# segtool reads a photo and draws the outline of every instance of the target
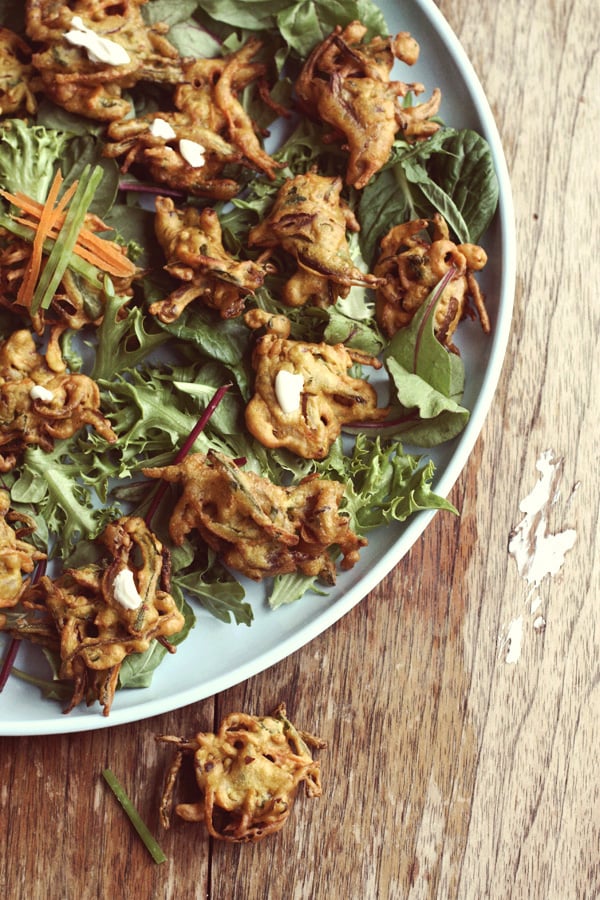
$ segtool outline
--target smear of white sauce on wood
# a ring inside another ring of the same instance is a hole
[[[521,503],[519,508],[526,515],[514,530],[508,546],[509,552],[515,559],[519,573],[528,583],[537,587],[546,576],[555,576],[564,563],[565,555],[573,546],[576,538],[576,533],[572,528],[552,535],[548,532],[547,519],[550,506],[557,501],[557,488],[562,460],[552,460],[552,451],[546,451],[539,458],[535,466],[542,475],[533,490]]]
[[[524,515],[520,523],[513,529],[508,546],[509,553],[514,557],[519,573],[531,588],[528,595],[531,614],[536,613],[541,603],[538,595],[531,597],[545,577],[552,577],[559,572],[565,561],[565,555],[575,545],[576,535],[574,528],[554,533],[548,531],[548,518],[550,509],[559,499],[558,485],[560,480],[563,460],[554,458],[554,451],[548,450],[541,454],[536,463],[536,468],[541,474],[533,490],[521,503],[519,509]],[[523,635],[523,616],[512,620],[499,641],[502,651],[507,648],[505,662],[514,664],[520,657]],[[538,615],[533,624],[536,631],[543,631],[546,623],[543,617]]]
[[[519,660],[521,652],[523,637],[523,617],[522,615],[517,618],[512,620],[509,624],[506,634],[501,641],[502,648],[507,648],[505,660],[506,664],[514,664]]]

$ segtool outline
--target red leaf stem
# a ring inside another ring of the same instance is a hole
[[[20,645],[21,639],[16,637],[12,637],[6,654],[3,660],[0,672],[0,693],[2,692],[7,682],[16,659]],[[46,571],[46,560],[44,559],[38,563],[36,570],[32,579],[32,584],[38,581]]]
[[[16,659],[20,645],[21,639],[13,636],[9,644],[8,650],[4,658],[0,672],[0,693],[2,692],[7,682]]]
[[[174,464],[180,463],[190,451],[198,437],[205,427],[223,397],[232,385],[228,383],[219,387],[207,405],[203,413],[175,457]],[[145,518],[145,522],[148,527],[151,527],[151,521],[168,486],[166,482],[162,482],[158,487],[149,507]]]

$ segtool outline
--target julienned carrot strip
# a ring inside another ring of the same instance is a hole
[[[85,249],[94,254],[97,260],[99,269],[105,267],[99,263],[103,262],[110,263],[119,268],[119,274],[126,275],[131,275],[135,273],[136,269],[135,265],[126,257],[121,247],[114,242],[101,238],[93,232],[87,229],[81,229],[75,249],[77,253],[80,247]]]
[[[31,255],[21,284],[17,296],[17,303],[28,307],[31,302],[42,264],[42,254],[44,241],[55,220],[56,212],[55,206],[63,179],[61,173],[58,169],[50,188],[45,205],[41,209],[38,225],[33,242]]]
[[[29,305],[35,292],[35,288],[41,266],[41,253],[46,238],[58,241],[67,216],[64,211],[66,206],[78,188],[78,182],[74,182],[64,194],[58,203],[54,205],[62,180],[62,175],[58,171],[47,200],[44,205],[20,192],[14,194],[0,189],[0,195],[32,217],[33,222],[26,218],[15,217],[15,221],[32,229],[35,233],[31,259],[16,302]],[[130,277],[136,272],[136,267],[125,255],[117,244],[99,237],[93,231],[81,228],[76,238],[72,251],[97,268],[117,277]]]
[[[47,309],[69,264],[70,259],[86,214],[102,175],[102,170],[98,165],[92,170],[90,165],[86,165],[83,171],[74,196],[66,214],[64,223],[53,246],[35,290],[31,304],[31,312],[36,313],[39,308]]]
[[[135,274],[136,267],[124,254],[118,245],[113,242],[99,238],[91,232],[82,228],[73,252],[99,269],[117,277],[129,277]],[[36,222],[22,217],[14,217],[14,221],[34,230],[38,227]],[[55,240],[61,231],[55,224],[45,237]]]

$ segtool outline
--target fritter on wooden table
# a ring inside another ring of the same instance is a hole
[[[175,808],[175,813],[188,822],[204,822],[211,836],[229,842],[254,842],[280,830],[288,819],[300,784],[305,783],[307,797],[321,797],[320,763],[312,757],[311,748],[323,749],[327,744],[319,738],[296,729],[287,717],[285,705],[281,703],[270,716],[258,717],[243,713],[232,713],[224,718],[217,733],[198,733],[192,740],[168,735],[157,735],[156,740],[176,747],[177,754],[169,770],[160,808],[163,825],[168,828],[170,824],[170,809],[175,784],[185,755],[193,754],[194,773],[203,799],[192,803],[178,803]]]

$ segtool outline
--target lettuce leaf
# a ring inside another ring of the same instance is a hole
[[[345,453],[340,441],[335,445],[327,459],[317,464],[317,469],[322,476],[342,481],[346,486],[345,500],[342,509],[349,516],[352,527],[359,535],[372,529],[395,522],[403,522],[416,511],[427,509],[442,509],[456,513],[455,506],[431,490],[435,466],[431,460],[423,462],[422,456],[404,453],[402,443],[398,440],[377,437],[372,439],[363,434],[358,434],[352,452]]]
[[[76,135],[64,130],[58,130],[39,123],[32,125],[20,119],[10,119],[0,124],[0,187],[14,192],[19,191],[42,203],[46,201],[50,186],[58,169],[62,172],[66,187],[81,176],[87,165],[102,167],[103,175],[101,183],[95,192],[90,211],[102,217],[113,206],[118,190],[118,167],[114,160],[108,160],[102,156],[102,144],[92,133]]]
[[[41,203],[45,202],[50,187],[70,140],[70,135],[36,125],[30,126],[21,119],[12,119],[2,123],[0,127],[0,187],[10,191],[21,191]]]
[[[114,510],[99,507],[94,502],[94,492],[90,487],[83,484],[76,478],[76,472],[66,446],[67,442],[61,442],[52,451],[46,452],[36,447],[29,448],[25,453],[20,475],[11,488],[11,497],[18,503],[35,507],[37,514],[43,518],[50,532],[60,536],[59,544],[55,549],[65,556],[78,541],[94,538],[114,514]]]

